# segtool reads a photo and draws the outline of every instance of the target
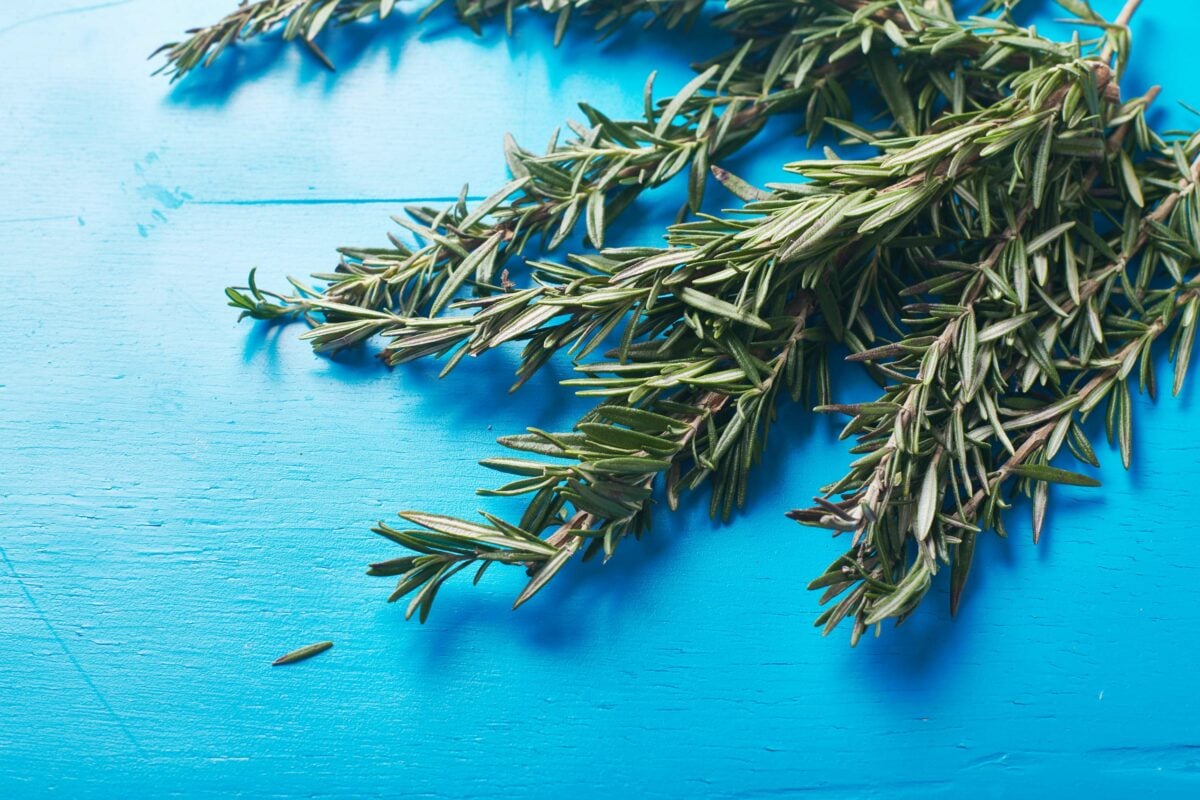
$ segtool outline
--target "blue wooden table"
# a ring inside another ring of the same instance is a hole
[[[843,632],[823,640],[810,627],[818,609],[803,585],[841,551],[841,543],[782,518],[851,460],[829,423],[786,410],[747,511],[726,527],[709,525],[701,497],[609,563],[575,567],[520,613],[507,610],[521,577],[494,573],[478,588],[448,588],[423,628],[383,602],[389,584],[363,575],[363,564],[399,553],[366,529],[405,506],[467,515],[481,503],[471,490],[496,482],[475,460],[499,452],[493,437],[531,425],[566,426],[581,406],[556,389],[553,367],[517,396],[507,397],[513,353],[466,365],[443,382],[427,364],[388,373],[365,356],[318,359],[292,330],[237,325],[220,292],[258,265],[263,284],[330,268],[338,244],[383,244],[389,217],[410,200],[486,194],[504,181],[500,133],[539,146],[582,98],[617,115],[637,115],[645,73],[658,67],[663,90],[686,82],[685,56],[720,41],[710,34],[627,33],[599,46],[582,30],[553,50],[549,26],[527,15],[510,41],[495,28],[476,39],[440,15],[421,27],[408,15],[327,38],[338,73],[327,73],[300,49],[267,43],[172,88],[144,60],[158,43],[225,12],[231,0],[14,0],[0,4],[0,266],[7,294],[0,317],[0,797],[691,797],[903,797],[1128,795],[1143,790],[1194,798],[1200,790],[1200,701],[1195,678],[1200,580],[1193,544],[1200,441],[1194,388],[1154,404],[1138,399],[1135,470],[1125,473],[1115,452],[1102,452],[1104,491],[1056,490],[1047,535],[1035,550],[1023,510],[1008,540],[985,539],[960,617],[948,618],[944,575],[914,620],[850,650]],[[1191,3],[1153,0],[1136,17],[1136,61],[1126,91],[1163,81],[1159,125],[1197,126],[1178,101],[1200,104]],[[778,162],[805,154],[785,121],[771,142],[729,165],[756,182],[775,177]],[[322,638],[336,641],[333,651],[287,670],[268,666],[283,651]],[[648,242],[683,190],[674,186],[644,205]]]

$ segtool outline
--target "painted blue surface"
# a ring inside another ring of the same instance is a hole
[[[258,265],[263,283],[330,267],[335,245],[382,243],[388,217],[408,199],[454,195],[464,180],[480,195],[503,182],[500,132],[541,143],[582,98],[617,114],[637,114],[644,74],[658,67],[663,88],[685,81],[678,54],[696,52],[703,35],[626,34],[599,48],[581,33],[554,51],[547,26],[525,18],[512,42],[493,29],[479,41],[443,22],[421,29],[403,19],[329,39],[340,72],[328,75],[296,49],[258,48],[174,90],[149,75],[144,55],[167,36],[224,12],[230,0],[37,1],[0,3],[0,271],[7,291],[0,319],[0,797],[104,796],[759,797],[1095,796],[1195,796],[1200,789],[1196,630],[1200,624],[1194,485],[1200,474],[1195,392],[1138,405],[1135,471],[1125,474],[1115,453],[1103,452],[1106,493],[1056,492],[1047,535],[1035,550],[1022,516],[1008,541],[984,541],[961,617],[950,621],[942,582],[910,624],[849,650],[843,634],[823,640],[810,628],[817,609],[803,587],[842,547],[781,517],[851,460],[827,423],[787,410],[746,514],[713,529],[696,501],[608,564],[574,568],[518,614],[507,609],[521,578],[494,572],[480,587],[445,589],[427,626],[406,623],[362,565],[395,552],[365,529],[402,506],[468,514],[492,477],[475,464],[500,432],[568,424],[580,405],[562,400],[551,370],[514,398],[505,397],[513,354],[469,364],[442,383],[428,365],[387,373],[365,357],[315,358],[295,333],[235,324],[220,291]],[[1191,3],[1152,0],[1136,18],[1137,60],[1126,91],[1163,80],[1162,124],[1196,125],[1177,101],[1200,105]],[[778,162],[802,153],[781,122],[775,143],[730,165],[754,180],[770,179]],[[273,671],[268,662],[291,647],[328,637],[336,648],[307,664]],[[646,239],[661,221],[648,203],[647,229],[626,234]]]

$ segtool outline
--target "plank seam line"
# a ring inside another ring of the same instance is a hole
[[[121,717],[120,717],[80,662],[69,649],[65,640],[56,629],[45,612],[39,605],[25,582],[18,573],[13,563],[2,546],[0,546],[0,557],[22,590],[28,602],[60,647],[65,656],[76,669],[93,692],[102,706],[112,718],[128,740],[142,756],[148,755],[145,750]]]
[[[0,36],[19,27],[36,22],[55,17],[71,15],[110,8],[129,4],[134,0],[110,0],[110,2],[99,3],[91,5],[64,9],[36,15],[18,20],[0,29]]]

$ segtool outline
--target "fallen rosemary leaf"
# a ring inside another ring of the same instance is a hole
[[[322,641],[299,648],[284,655],[272,662],[272,666],[278,666],[291,664],[306,660],[315,656],[333,647],[333,641]]]

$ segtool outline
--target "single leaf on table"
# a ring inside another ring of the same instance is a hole
[[[272,666],[278,666],[291,664],[311,658],[333,647],[333,641],[322,641],[299,648],[284,655],[272,662]]]

